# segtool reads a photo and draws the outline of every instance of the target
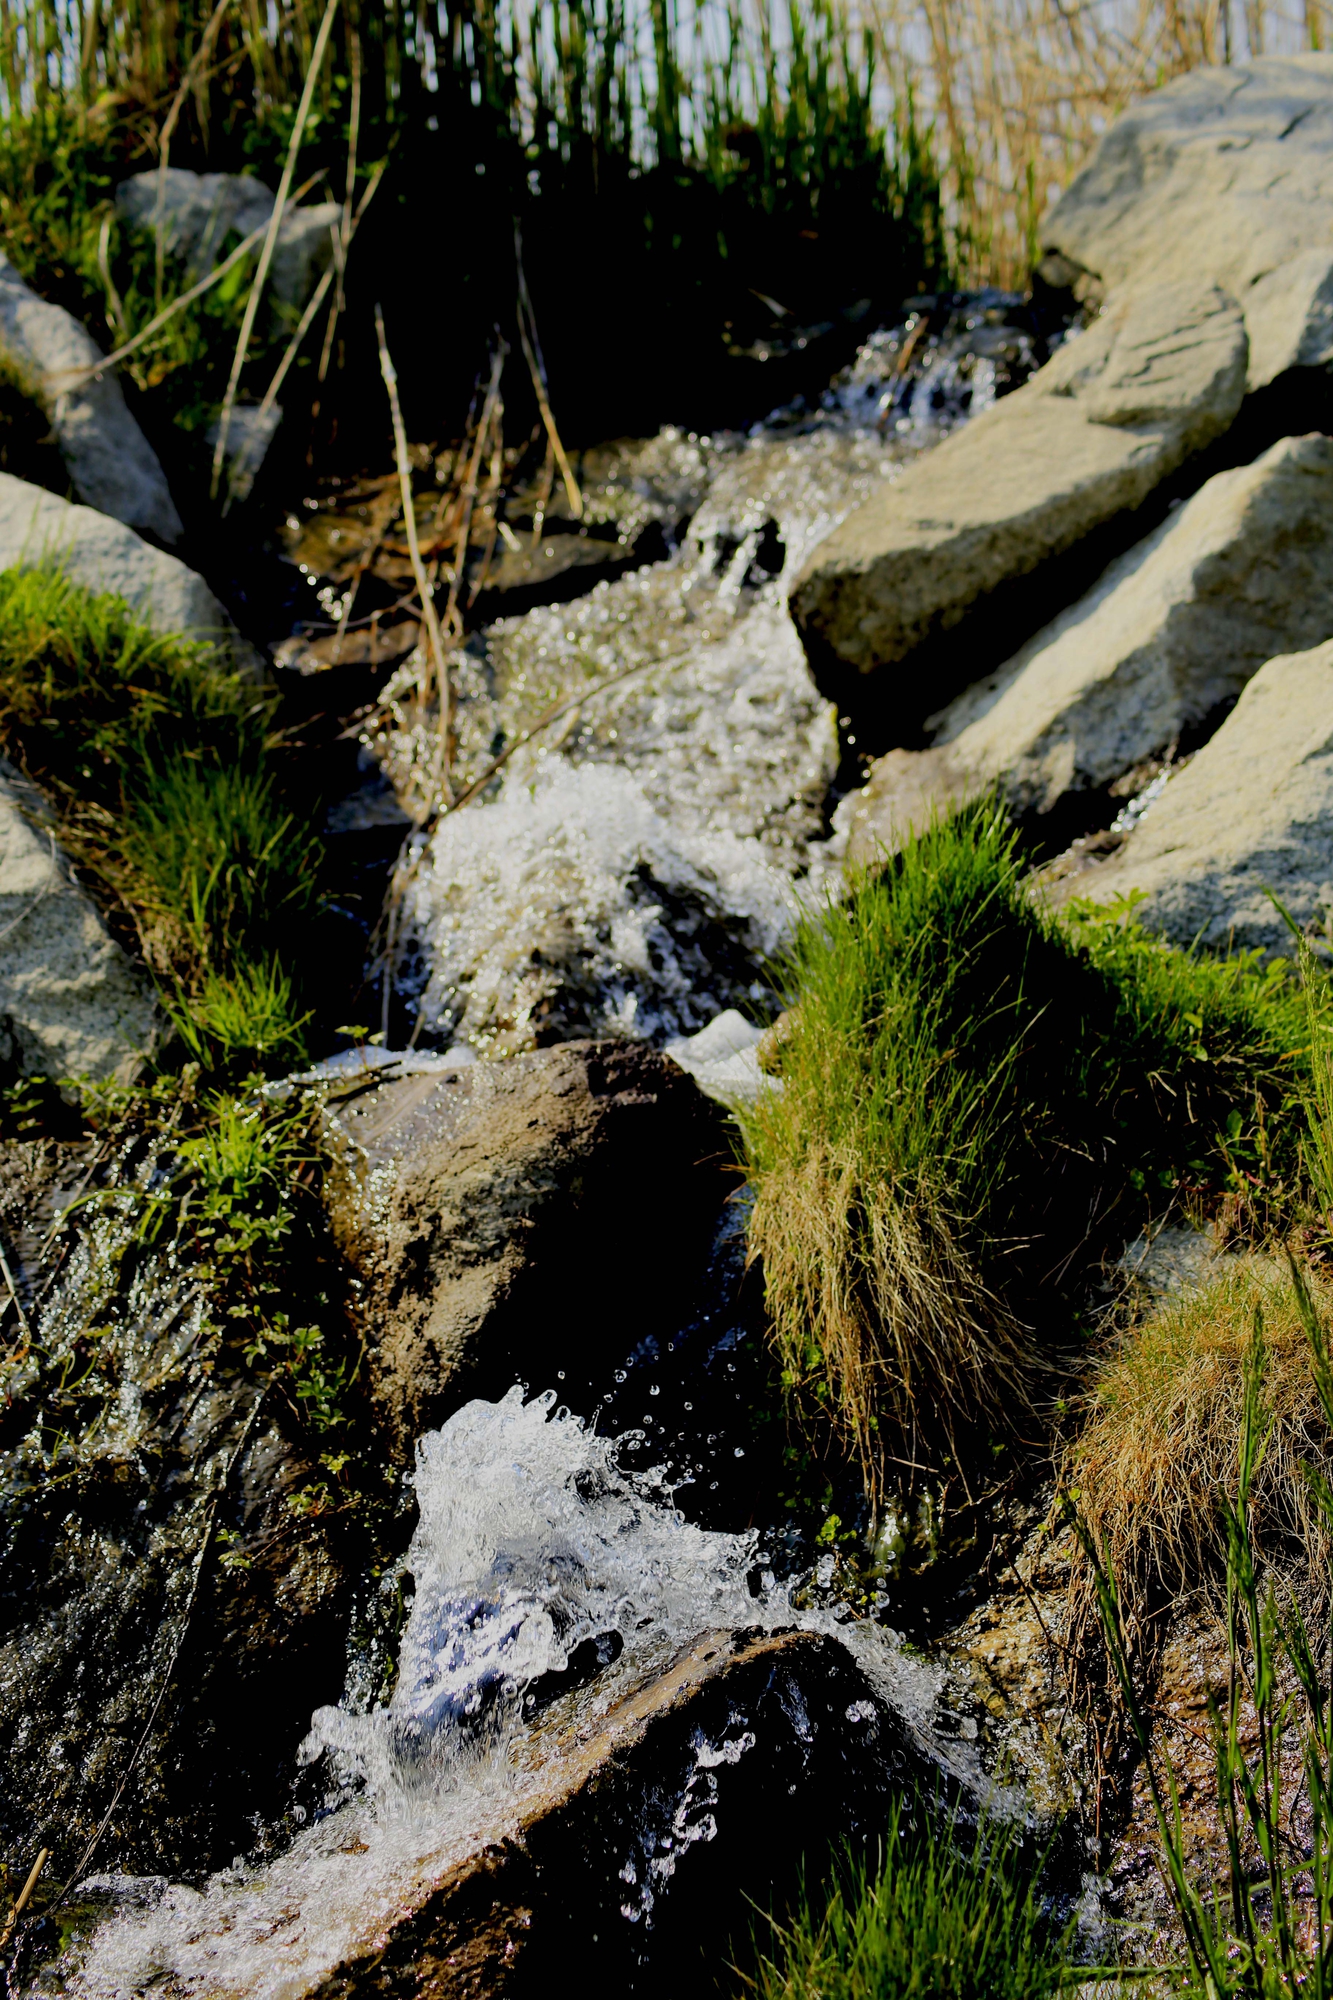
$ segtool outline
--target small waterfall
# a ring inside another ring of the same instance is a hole
[[[747,434],[698,439],[670,431],[623,454],[617,505],[658,505],[668,487],[692,513],[686,534],[666,559],[599,586],[580,600],[497,621],[453,657],[461,769],[469,778],[508,756],[473,801],[414,846],[405,870],[395,969],[398,989],[425,1042],[499,1054],[575,1035],[613,1033],[666,1042],[732,1006],[753,1006],[755,981],[799,903],[819,900],[842,858],[825,816],[841,758],[836,711],[817,691],[787,609],[787,591],[812,549],[860,503],[1042,358],[1032,336],[1004,320],[1018,301],[990,293],[876,332],[815,408],[779,412]],[[412,705],[419,667],[411,661],[387,696],[397,718],[371,745],[401,793],[429,812],[439,803],[437,724]]]
[[[591,1649],[594,1676],[578,1697],[580,1719],[593,1719],[609,1700],[595,1667],[623,1649],[647,1667],[709,1629],[797,1623],[788,1595],[763,1565],[757,1532],[726,1534],[693,1527],[675,1507],[660,1467],[629,1474],[619,1460],[638,1432],[608,1441],[546,1394],[526,1401],[517,1387],[496,1403],[473,1402],[419,1444],[414,1483],[421,1517],[406,1561],[416,1590],[401,1641],[398,1682],[388,1705],[358,1714],[351,1705],[317,1711],[304,1752],[310,1762],[327,1753],[328,1789],[316,1816],[276,1861],[258,1867],[239,1862],[197,1889],[155,1878],[100,1877],[87,1888],[112,1909],[64,1969],[67,1992],[97,2000],[134,1993],[297,2000],[346,1957],[368,1947],[458,1859],[511,1830],[536,1779],[522,1757],[530,1711],[553,1676],[566,1675],[580,1648]],[[703,1801],[712,1765],[741,1757],[752,1747],[739,1727],[722,1742],[700,1746],[695,1791],[677,1805],[688,1842],[712,1837]],[[627,1888],[627,1909],[638,1922],[665,1881],[662,1856],[656,1871]]]

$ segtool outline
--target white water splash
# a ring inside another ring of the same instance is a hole
[[[620,1640],[628,1653],[655,1660],[710,1629],[795,1622],[787,1594],[768,1577],[754,1579],[757,1535],[709,1533],[686,1522],[650,1474],[629,1476],[618,1465],[616,1446],[542,1396],[525,1403],[517,1387],[497,1403],[473,1402],[419,1445],[415,1482],[421,1518],[407,1559],[417,1591],[402,1639],[398,1685],[388,1705],[365,1714],[326,1707],[315,1714],[306,1754],[330,1753],[341,1774],[328,1816],[301,1831],[286,1853],[265,1866],[234,1865],[198,1889],[161,1882],[104,1877],[95,1887],[120,1904],[65,1971],[65,1990],[89,2000],[118,2000],[144,1991],[205,2000],[299,2000],[348,1957],[370,1951],[458,1860],[514,1829],[541,1776],[524,1761],[523,1695],[545,1675],[561,1672],[585,1639]],[[734,1730],[721,1745],[702,1744],[691,1794],[678,1802],[682,1831],[706,1839],[709,1760],[734,1761],[748,1747]],[[579,1699],[581,1723],[596,1717],[610,1700],[594,1683]]]
[[[447,820],[433,839],[405,903],[405,927],[426,940],[420,1005],[433,1032],[494,1053],[529,1045],[536,1036],[619,1035],[661,1039],[695,1031],[739,995],[748,995],[756,964],[774,950],[791,918],[789,882],[758,845],[729,833],[675,825],[654,807],[629,772],[601,764],[574,765],[558,758],[539,766],[528,785],[511,784],[494,806]]]
[[[498,1055],[571,1035],[612,1033],[666,1042],[747,999],[796,905],[784,882],[811,904],[836,880],[845,836],[830,838],[822,814],[840,762],[834,710],[816,690],[787,609],[787,591],[809,554],[847,515],[947,431],[995,399],[999,367],[1022,372],[1036,352],[1028,335],[998,323],[1012,299],[986,293],[904,372],[921,330],[916,318],[872,336],[813,411],[777,416],[745,437],[688,439],[673,431],[630,451],[614,482],[616,506],[637,486],[696,505],[684,544],[667,560],[601,585],[575,604],[544,607],[477,633],[453,659],[461,770],[480,775],[502,745],[514,753],[477,799],[441,822],[411,885],[394,973],[426,1036]],[[399,790],[425,814],[439,802],[435,720],[412,706],[420,669],[410,662],[386,697],[398,719],[373,745]]]

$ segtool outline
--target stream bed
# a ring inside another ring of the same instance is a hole
[[[602,1969],[626,1991],[667,1993],[706,1953],[724,1991],[727,1940],[744,1937],[777,1855],[877,1826],[893,1788],[915,1774],[957,1796],[1025,1809],[986,1776],[978,1747],[939,1725],[942,1677],[897,1636],[891,1574],[855,1575],[821,1527],[833,1503],[793,1499],[788,1441],[772,1396],[758,1287],[745,1271],[744,1203],[730,1202],[690,1314],[670,1340],[638,1340],[628,1297],[622,1355],[586,1408],[564,1406],[560,1342],[578,1340],[576,1302],[552,1300],[549,1375],[464,1406],[419,1440],[397,1504],[404,1535],[327,1596],[329,1620],[351,1639],[292,1669],[291,1710],[303,1716],[288,1797],[265,1800],[232,1863],[136,1873],[102,1853],[71,1894],[66,1921],[34,1931],[16,1993],[260,1997],[456,1990],[390,1972],[400,1934],[419,1955],[457,1932],[475,1865],[538,1871],[509,1902],[536,1914],[502,1946],[545,1987],[568,1887],[557,1850],[583,1842]],[[994,294],[917,312],[874,335],[816,406],[780,412],[745,437],[673,433],[601,454],[584,518],[618,527],[619,572],[572,597],[558,545],[576,524],[546,523],[553,601],[478,626],[455,655],[459,784],[483,779],[469,804],[411,831],[438,803],[437,722],[414,701],[421,662],[409,651],[387,681],[328,822],[330,841],[398,843],[392,923],[375,947],[389,1040],[465,1064],[588,1036],[672,1043],[732,1008],[762,1020],[771,1002],[764,972],[799,907],[831,889],[841,857],[831,812],[860,769],[855,728],[818,695],[786,610],[786,588],[816,542],[882,481],[1045,358],[1053,333],[1032,329],[1018,301]],[[257,1416],[196,1375],[191,1407],[171,1420],[196,1440],[172,1474],[189,1500],[152,1554],[166,1580],[139,1633],[144,1675],[160,1672],[194,1546],[206,1549],[222,1484],[255,1453]],[[197,1302],[154,1291],[150,1258],[119,1331],[150,1401],[165,1345],[185,1353],[197,1331]],[[290,548],[334,617],[281,636],[280,672],[323,673],[339,598],[324,569],[335,530],[318,514],[295,524]],[[52,1310],[88,1316],[89,1259],[55,1287]],[[133,1737],[134,1691],[114,1674],[118,1740]],[[117,1436],[133,1462],[144,1410],[129,1397]],[[107,1603],[108,1578],[89,1577],[89,1603]],[[676,1673],[669,1704],[653,1708],[655,1686]],[[514,588],[536,590],[530,550]],[[543,1826],[568,1828],[547,1851]]]

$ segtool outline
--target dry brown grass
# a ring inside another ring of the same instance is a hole
[[[1251,53],[1285,53],[1328,46],[1333,14],[1326,0],[1053,0],[868,0],[875,31],[893,77],[911,85],[918,109],[935,119],[937,155],[943,168],[947,218],[960,282],[1023,286],[1034,264],[1041,216],[1113,119],[1131,100],[1196,66],[1241,59]]]
[[[878,1176],[852,1145],[823,1146],[777,1160],[760,1178],[748,1231],[750,1258],[762,1261],[773,1333],[789,1387],[814,1391],[856,1453],[872,1505],[878,1505],[886,1475],[915,1467],[924,1429],[956,1447],[960,1433],[982,1423],[999,1432],[1010,1430],[1016,1417],[1031,1411],[1033,1365],[1030,1334],[986,1283],[965,1249],[943,1203],[924,1186]]]
[[[1252,1528],[1256,1549],[1277,1580],[1289,1582],[1313,1610],[1325,1596],[1333,1548],[1301,1468],[1303,1460],[1327,1467],[1333,1447],[1316,1393],[1308,1344],[1287,1267],[1270,1259],[1227,1260],[1206,1288],[1162,1307],[1122,1336],[1099,1367],[1087,1400],[1087,1423],[1068,1455],[1067,1480],[1090,1532],[1117,1581],[1129,1631],[1143,1636],[1152,1611],[1198,1589],[1220,1589],[1225,1572],[1225,1531],[1218,1499],[1235,1493],[1244,1390],[1244,1359],[1260,1312],[1266,1348],[1263,1400],[1272,1417],[1267,1446],[1255,1483]],[[1075,1633],[1096,1624],[1087,1565],[1075,1565],[1072,1608]],[[1310,1277],[1313,1296],[1326,1321],[1333,1306],[1333,1286]]]

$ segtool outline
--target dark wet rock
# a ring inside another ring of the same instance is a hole
[[[416,1437],[474,1396],[495,1396],[522,1378],[535,1389],[553,1387],[572,1405],[596,1373],[642,1338],[671,1328],[702,1268],[719,1208],[730,1184],[731,1151],[717,1111],[671,1060],[638,1043],[576,1042],[496,1062],[371,1082],[329,1103],[330,1130],[341,1155],[333,1211],[335,1231],[363,1282],[358,1312],[366,1335],[370,1390],[401,1457]]]
[[[253,1846],[258,1821],[278,1818],[286,1804],[313,1700],[335,1697],[342,1683],[348,1580],[328,1525],[291,1504],[321,1470],[275,1410],[259,1405],[253,1382],[212,1383],[205,1377],[159,1414],[154,1448],[123,1456],[110,1449],[76,1473],[54,1468],[44,1487],[12,1457],[5,1467],[4,1541],[0,1564],[0,1749],[6,1769],[0,1840],[16,1857],[47,1844],[67,1871],[108,1814],[98,1865],[144,1870],[219,1866]]]
[[[642,1666],[622,1672],[602,1715],[575,1728],[572,1697],[554,1704],[519,1750],[522,1782],[532,1786],[515,1835],[476,1854],[421,1890],[389,1937],[320,1984],[320,1996],[414,1996],[414,2000],[549,1993],[555,1966],[577,1967],[577,1981],[607,1980],[610,1990],[662,1995],[713,1989],[730,1961],[743,1960],[753,1919],[745,1895],[765,1907],[794,1887],[802,1857],[821,1858],[830,1840],[878,1830],[892,1794],[913,1780],[933,1780],[928,1763],[840,1643],[821,1634],[741,1632],[706,1635],[659,1672],[645,1675]],[[713,1885],[724,1873],[734,1893],[719,1898]]]

